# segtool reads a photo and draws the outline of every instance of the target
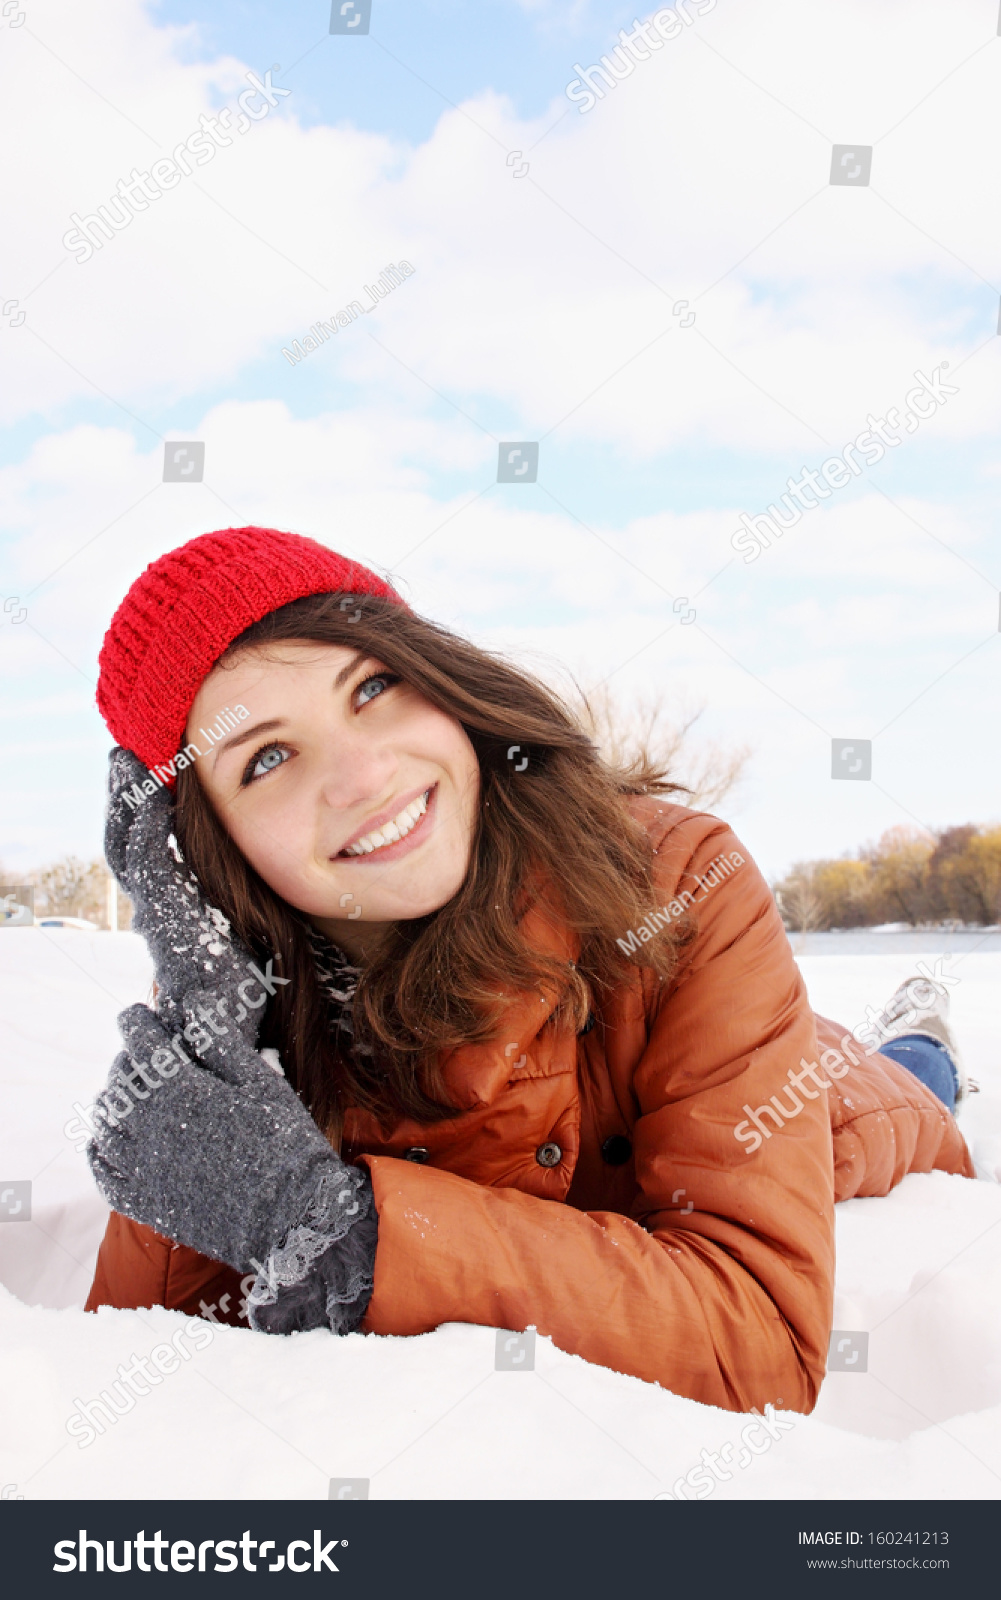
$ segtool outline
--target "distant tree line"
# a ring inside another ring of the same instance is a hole
[[[856,854],[798,863],[772,887],[785,925],[792,931],[843,929],[901,922],[915,926],[946,922],[980,925],[1001,924],[1001,827],[968,824],[930,833],[915,828],[895,827]],[[88,919],[100,927],[108,927],[108,869],[102,860],[83,861],[74,856],[66,856],[42,868],[13,876],[0,868],[0,880],[34,884],[35,917],[73,916]],[[703,782],[730,790],[738,773],[699,774]],[[118,927],[124,930],[131,925],[131,907],[125,895],[118,893]],[[747,757],[740,751],[739,767]]]
[[[1001,826],[964,824],[932,834],[916,828],[894,827],[855,855],[797,863],[772,889],[787,928],[797,931],[841,929],[902,922],[915,926],[952,921],[965,924],[992,925],[1001,922]]]
[[[109,899],[108,895],[110,875],[105,862],[101,858],[85,861],[73,855],[67,855],[43,867],[20,873],[0,868],[0,877],[5,883],[31,885],[34,889],[34,914],[36,920],[46,917],[76,917],[90,921],[100,928],[108,928]],[[128,929],[131,922],[131,906],[126,896],[119,891],[117,901],[119,930]]]

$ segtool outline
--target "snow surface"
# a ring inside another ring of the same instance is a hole
[[[868,1372],[831,1372],[812,1416],[779,1413],[788,1426],[753,1457],[740,1438],[750,1419],[700,1405],[565,1354],[539,1338],[533,1371],[494,1371],[495,1332],[457,1323],[416,1339],[310,1334],[283,1340],[217,1325],[209,1341],[86,1449],[65,1430],[78,1398],[91,1400],[112,1383],[118,1366],[177,1335],[187,1319],[162,1310],[81,1312],[106,1214],[82,1158],[62,1132],[76,1100],[86,1103],[101,1086],[118,1043],[114,1017],[127,1003],[147,997],[152,974],[144,946],[134,935],[13,928],[0,933],[0,1184],[32,1179],[32,1221],[0,1224],[0,1492],[30,1498],[327,1498],[329,1478],[370,1479],[370,1498],[656,1498],[729,1442],[729,1480],[714,1483],[715,1498],[996,1498],[1001,1490],[1001,1185],[934,1174],[909,1178],[887,1198],[853,1201],[839,1207],[836,1329],[869,1332]],[[996,947],[952,953],[953,1017],[969,1069],[983,1086],[960,1120],[986,1181],[1001,1167],[1001,1074],[998,1051],[1001,956]],[[915,968],[910,953],[872,951],[869,933],[861,952],[843,935],[839,953],[799,956],[815,1008],[853,1027]]]

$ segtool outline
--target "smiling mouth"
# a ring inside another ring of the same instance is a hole
[[[412,801],[388,822],[366,834],[338,853],[340,858],[350,858],[373,854],[403,840],[419,825],[427,811],[430,798],[434,785]]]

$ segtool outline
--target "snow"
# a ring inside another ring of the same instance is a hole
[[[997,1498],[1001,1482],[1001,1185],[934,1174],[909,1177],[891,1196],[839,1206],[836,1329],[869,1334],[868,1371],[831,1372],[810,1418],[780,1411],[766,1431],[754,1419],[708,1408],[536,1342],[534,1370],[496,1371],[494,1330],[455,1323],[419,1338],[300,1336],[286,1341],[223,1326],[193,1325],[212,1337],[196,1352],[187,1319],[164,1310],[81,1312],[107,1212],[64,1125],[101,1085],[118,1043],[114,1017],[122,1006],[147,996],[152,975],[144,947],[133,935],[35,928],[0,933],[0,1184],[32,1179],[32,1221],[0,1221],[0,1494],[30,1498],[117,1497],[327,1498],[329,1478],[369,1479],[371,1498],[655,1498],[714,1453],[723,1482],[703,1472],[715,1498]],[[997,1023],[1001,951],[955,945],[948,960],[954,1021],[970,1072],[983,1086],[960,1118],[986,1180],[1001,1162],[1001,1088]],[[881,945],[869,934],[799,957],[815,1007],[851,1027],[914,970],[913,948]],[[95,1399],[125,1363],[170,1342],[188,1356],[85,1449],[65,1429],[78,1401]]]

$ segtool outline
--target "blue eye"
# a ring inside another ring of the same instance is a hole
[[[398,677],[391,674],[385,673],[372,676],[364,680],[356,692],[356,696],[361,704],[365,704],[382,694],[389,688],[400,681]],[[372,693],[365,693],[371,689]]]
[[[281,745],[271,745],[262,748],[250,759],[244,773],[243,784],[245,785],[286,763],[288,758],[288,747]]]

